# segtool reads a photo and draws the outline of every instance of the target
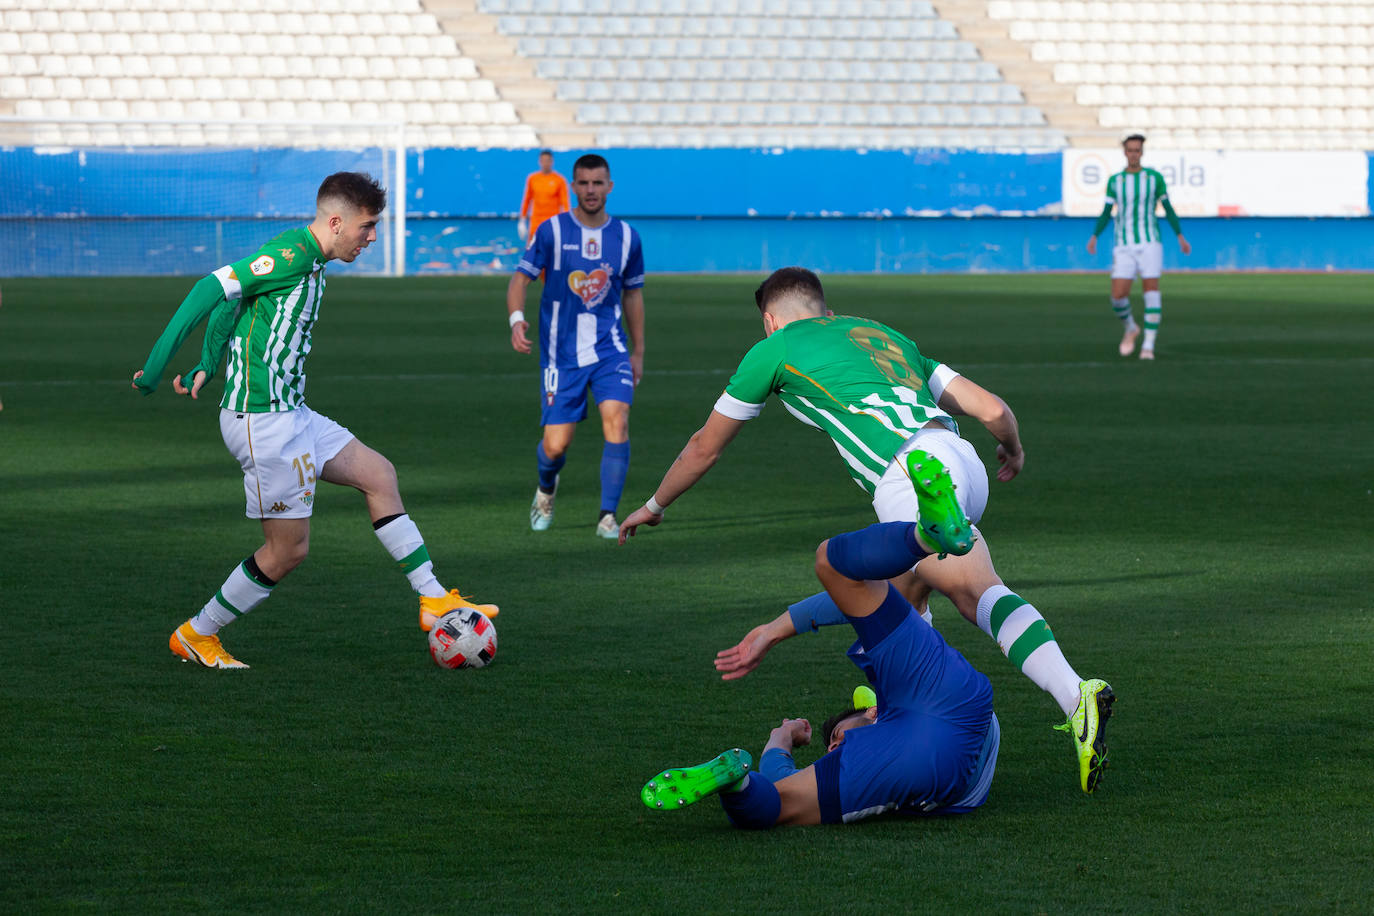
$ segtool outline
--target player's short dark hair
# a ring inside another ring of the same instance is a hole
[[[332,174],[323,181],[317,193],[317,206],[327,199],[341,200],[354,209],[379,216],[385,209],[387,201],[387,190],[368,174],[344,171]]]
[[[610,172],[609,164],[606,159],[600,155],[592,153],[593,154],[585,154],[578,158],[574,164],[572,171],[575,179],[578,170],[586,170],[605,169],[609,178]]]
[[[1138,133],[1133,133],[1124,138],[1122,142],[1123,148],[1126,143],[1139,140],[1143,144],[1146,140],[1145,135]]]
[[[546,148],[540,150],[538,154],[539,157],[548,156],[553,157],[553,150]]]
[[[802,267],[787,267],[778,270],[765,279],[755,292],[756,305],[761,312],[778,299],[791,294],[797,294],[816,301],[824,307],[825,301],[823,288],[820,280],[814,272]]]
[[[826,719],[821,728],[821,747],[828,748],[835,729],[841,722],[857,714],[864,712],[864,710],[854,708],[851,704],[847,709]]]

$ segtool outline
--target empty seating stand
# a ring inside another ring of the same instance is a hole
[[[902,0],[741,0],[737,2],[665,0],[541,0],[478,0],[478,9],[497,18],[498,30],[515,41],[518,53],[534,60],[537,74],[555,84],[557,97],[573,105],[578,123],[595,130],[600,144],[888,147],[947,145],[1018,148],[1058,148],[1066,141],[1024,97],[926,2]]]
[[[1369,111],[1374,98],[1374,5],[1366,0],[1328,0],[1118,4],[1061,0],[991,0],[988,15],[1007,23],[1010,36],[1028,44],[1033,58],[1053,66],[1054,81],[1073,87],[1078,103],[1094,108],[1105,135],[1131,129],[1147,132],[1152,142],[1180,148],[1241,146],[1254,149],[1366,149],[1374,147],[1374,122]]]
[[[325,0],[285,7],[270,0],[0,0],[0,99],[12,102],[15,115],[35,119],[107,119],[112,123],[50,123],[37,128],[36,141],[58,143],[288,144],[395,143],[398,123],[406,124],[406,143],[437,146],[536,146],[537,136],[467,58],[418,0]],[[244,16],[271,17],[271,28],[258,33],[243,27]]]

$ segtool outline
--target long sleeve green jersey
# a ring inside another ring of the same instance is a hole
[[[222,408],[245,412],[272,412],[292,410],[304,405],[305,361],[311,347],[311,336],[325,289],[325,259],[308,226],[282,232],[252,255],[220,268],[196,284],[150,352],[139,386],[149,393],[155,390],[168,362],[194,328],[203,320],[208,320],[199,363],[185,374],[187,385],[198,370],[213,376],[228,352]]]

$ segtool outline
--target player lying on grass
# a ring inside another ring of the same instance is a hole
[[[644,786],[640,797],[649,808],[678,808],[717,792],[731,824],[743,828],[849,822],[891,811],[912,815],[949,814],[969,812],[985,803],[994,774],[1000,738],[990,681],[928,625],[895,587],[885,580],[927,554],[912,523],[883,523],[836,536],[819,545],[814,566],[837,610],[824,624],[849,623],[859,638],[848,653],[873,684],[876,700],[860,701],[864,688],[855,691],[855,703],[825,724],[820,736],[828,752],[809,767],[797,771],[791,755],[793,748],[811,742],[812,728],[806,719],[786,719],[772,732],[753,774],[749,753],[734,748],[701,765],[663,771]],[[721,653],[716,666],[729,672],[758,663],[753,654],[738,648]],[[794,634],[788,614],[765,626],[780,639]]]
[[[376,534],[420,596],[420,628],[430,630],[436,618],[459,607],[475,607],[490,617],[498,613],[495,605],[473,605],[456,591],[446,592],[437,580],[424,541],[401,502],[395,469],[383,455],[364,445],[343,426],[305,406],[305,362],[324,293],[326,263],[334,258],[350,263],[376,239],[376,225],[386,203],[386,192],[367,175],[342,171],[326,178],[318,190],[314,222],[282,233],[248,257],[215,270],[195,285],[151,350],[144,367],[133,375],[133,387],[148,395],[155,391],[168,362],[196,326],[209,319],[198,363],[184,375],[173,378],[175,392],[195,399],[230,351],[219,421],[223,441],[243,468],[247,517],[260,519],[265,543],[235,568],[199,613],[172,632],[168,647],[181,658],[212,668],[248,668],[225,650],[217,635],[220,629],[267,600],[276,584],[306,558],[317,479],[362,491]]]
[[[971,415],[998,441],[999,481],[1013,480],[1026,460],[1015,415],[1000,397],[922,353],[911,339],[876,321],[830,314],[819,279],[809,270],[793,267],[774,272],[754,293],[766,336],[745,355],[703,427],[694,433],[645,506],[632,513],[621,526],[621,543],[641,525],[659,525],[665,508],[703,478],[747,421],[759,414],[770,396],[775,394],[792,415],[829,435],[855,482],[866,491],[879,521],[931,522],[920,517],[905,460],[919,448],[937,458],[950,473],[962,511],[976,526],[989,498],[987,473],[972,445],[960,437],[954,415]],[[1006,587],[994,569],[985,539],[970,527],[959,550],[926,558],[896,576],[894,583],[919,608],[931,587],[946,595],[964,617],[993,638],[1012,663],[1059,704],[1076,747],[1081,789],[1092,792],[1101,776],[1090,735],[1114,700],[1110,687],[1100,679],[1082,680],[1066,659],[1048,625],[1036,608]],[[822,591],[790,609],[800,624],[835,614],[831,597]]]

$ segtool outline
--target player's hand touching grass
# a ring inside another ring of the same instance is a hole
[[[640,506],[620,525],[618,543],[622,545],[626,543],[626,539],[635,535],[637,527],[641,525],[656,526],[662,522],[664,517],[661,513],[656,514],[646,506]]]

